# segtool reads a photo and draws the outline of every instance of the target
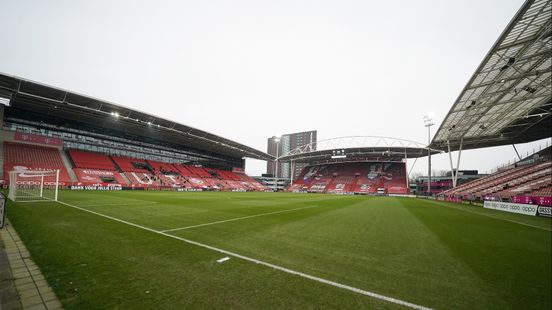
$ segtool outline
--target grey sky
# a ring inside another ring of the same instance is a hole
[[[202,129],[266,151],[266,139],[270,136],[317,128],[319,140],[346,135],[382,135],[426,142],[428,136],[421,117],[428,112],[434,112],[437,128],[463,87],[494,42],[524,1],[518,0],[456,1],[294,1],[49,1],[0,0],[0,71],[118,103]],[[515,154],[511,146],[469,151],[463,154],[462,168],[488,170],[499,163],[513,159]],[[247,160],[247,173],[255,175],[265,172],[265,162]],[[448,155],[439,155],[434,162],[436,170],[448,169]],[[416,164],[415,171],[426,171],[425,159]],[[534,147],[534,143],[519,147],[524,152]]]

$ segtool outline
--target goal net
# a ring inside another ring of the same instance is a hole
[[[39,171],[28,170],[24,171],[9,171],[9,192],[8,197],[13,201],[57,201],[58,197],[59,179],[59,170],[47,170]]]

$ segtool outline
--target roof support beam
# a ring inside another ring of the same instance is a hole
[[[453,184],[453,188],[456,188],[459,170],[459,166],[460,162],[462,149],[463,143],[463,137],[460,142],[460,146],[459,146],[457,162],[456,168],[455,170],[453,164],[452,153],[450,147],[450,141],[447,140],[447,145],[449,157],[451,171],[451,175]]]

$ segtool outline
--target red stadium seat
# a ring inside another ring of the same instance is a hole
[[[74,171],[77,177],[79,182],[84,183],[114,183],[124,185],[128,184],[127,183],[120,174],[119,172],[112,170],[101,170],[91,169],[75,168]]]
[[[288,190],[295,191],[323,192],[332,193],[351,193],[366,194],[377,193],[379,189],[389,194],[408,194],[409,192],[406,181],[406,172],[404,163],[352,162],[354,163],[341,163],[309,166],[304,169],[299,177]]]
[[[71,179],[64,165],[59,149],[53,147],[49,147],[9,142],[4,142],[3,146],[4,152],[4,179],[9,181],[9,172],[13,170],[60,170],[59,182],[68,186],[71,182]]]
[[[115,166],[112,160],[105,154],[73,150],[69,150],[69,154],[76,168],[87,168],[94,169],[109,170],[113,171],[116,170]]]
[[[446,196],[455,196],[484,198],[486,196],[496,196],[503,199],[517,196],[528,195],[548,187],[552,182],[552,161],[544,161],[535,163],[516,166],[505,169],[480,179],[469,182],[443,192],[442,194]],[[546,189],[542,192],[546,193]]]

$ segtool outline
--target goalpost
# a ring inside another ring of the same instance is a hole
[[[14,201],[58,201],[59,177],[60,170],[54,170],[34,171],[30,170],[20,171],[9,171],[9,191],[8,198]]]

